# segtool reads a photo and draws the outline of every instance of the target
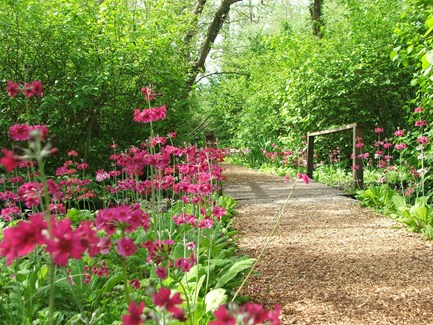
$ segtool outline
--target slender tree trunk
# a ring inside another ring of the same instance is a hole
[[[193,65],[190,73],[189,78],[186,83],[187,89],[190,90],[194,84],[197,76],[200,72],[205,72],[205,62],[214,43],[217,36],[220,32],[223,25],[229,13],[232,4],[243,0],[222,0],[220,5],[218,9],[215,13],[212,21],[208,28],[206,36],[200,49],[196,60]],[[201,1],[204,5],[205,1]]]
[[[323,28],[324,24],[322,18],[322,8],[323,0],[313,0],[313,1],[310,5],[310,12],[312,21],[313,33],[313,34],[319,38],[323,38]]]

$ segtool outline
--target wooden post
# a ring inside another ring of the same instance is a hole
[[[362,159],[358,157],[361,153],[361,148],[356,148],[357,138],[362,139],[364,134],[363,127],[357,123],[349,124],[337,127],[327,130],[308,133],[307,156],[307,175],[312,179],[314,168],[314,137],[316,136],[329,134],[352,129],[353,131],[353,157],[352,161],[353,175],[354,185],[355,189],[359,188],[359,189],[363,188],[363,172]]]
[[[314,136],[312,136],[308,134],[307,147],[307,174],[311,179],[313,178],[314,162]]]
[[[212,148],[216,148],[216,138],[214,134],[214,131],[208,131],[206,132],[205,133],[205,140],[206,146]]]
[[[352,165],[353,169],[354,189],[363,189],[363,166],[362,159],[359,157],[361,153],[361,147],[357,147],[358,139],[363,142],[364,131],[362,127],[358,125],[356,125],[353,129],[353,161]]]

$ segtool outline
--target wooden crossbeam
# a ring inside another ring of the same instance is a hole
[[[358,138],[362,139],[364,134],[362,126],[358,123],[352,123],[345,125],[326,130],[308,133],[307,152],[307,175],[311,178],[313,178],[314,164],[314,140],[315,136],[320,136],[352,129],[353,131],[353,159],[352,159],[354,187],[356,189],[363,189],[363,172],[362,159],[358,157],[361,153],[361,149],[356,146]]]

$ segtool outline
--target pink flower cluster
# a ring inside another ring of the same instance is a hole
[[[91,222],[82,221],[77,229],[72,229],[70,219],[59,220],[53,219],[50,231],[42,213],[41,213],[31,215],[28,222],[24,221],[20,221],[15,227],[6,228],[3,232],[4,237],[0,244],[0,255],[7,257],[7,264],[10,265],[14,259],[24,256],[32,252],[37,245],[46,245],[46,251],[52,255],[56,263],[61,266],[65,266],[68,262],[68,258],[81,259],[86,250],[91,257],[99,253],[98,245],[99,241]]]
[[[214,313],[216,320],[210,322],[209,325],[234,325],[239,323],[246,324],[263,324],[278,325],[282,323],[279,318],[280,308],[278,305],[275,305],[275,310],[271,311],[267,311],[263,309],[263,305],[250,303],[246,303],[246,304],[242,306],[230,305],[228,307],[221,305]]]
[[[10,97],[12,98],[18,95],[21,88],[21,93],[27,97],[32,97],[36,95],[36,96],[43,97],[42,86],[42,85],[41,81],[34,81],[31,83],[25,83],[25,85],[21,85],[18,83],[9,80],[8,83],[7,87],[7,91]]]
[[[26,124],[16,124],[12,126],[11,126],[9,130],[9,136],[12,140],[17,141],[28,141],[30,138],[32,130],[33,131],[38,131],[40,132],[41,140],[43,141],[45,140],[47,136],[49,131],[46,125],[36,125],[30,126]]]
[[[124,205],[118,207],[99,210],[97,214],[95,222],[97,229],[105,231],[108,235],[113,235],[117,229],[123,229],[126,233],[130,233],[141,227],[147,231],[150,226],[150,218],[149,214],[141,209],[140,205],[137,203],[132,206]],[[122,249],[129,243],[123,241],[119,243],[121,255],[125,256],[126,250]]]
[[[153,296],[153,301],[155,305],[159,307],[163,310],[169,312],[173,318],[182,321],[186,321],[185,313],[178,305],[182,304],[183,301],[180,296],[178,292],[171,296],[171,289],[162,287]],[[128,314],[122,317],[122,325],[139,325],[144,323],[144,319],[143,314],[145,306],[144,302],[137,303],[133,301],[129,305],[128,310]]]
[[[159,107],[147,109],[140,110],[138,108],[134,110],[134,116],[133,118],[135,122],[143,123],[147,123],[152,122],[159,120],[164,120],[166,117],[166,105],[164,105]]]

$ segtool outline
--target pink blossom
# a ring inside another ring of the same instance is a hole
[[[8,133],[10,138],[14,141],[27,141],[29,138],[29,133],[30,129],[28,125],[26,124],[15,124],[9,128],[9,132]]]
[[[417,138],[417,142],[420,144],[427,144],[429,143],[429,139],[428,136],[422,136]]]
[[[78,156],[78,152],[75,150],[71,150],[68,152],[68,156],[73,156],[74,157]]]
[[[406,145],[405,143],[399,143],[401,144],[397,144],[393,147],[398,150],[402,150],[408,147]]]
[[[134,110],[134,121],[142,123],[147,123],[159,120],[162,120],[166,118],[166,105],[164,105],[156,108],[144,109],[141,112],[138,108]]]
[[[0,158],[0,164],[3,165],[7,172],[9,173],[16,168],[19,162],[21,161],[19,157],[16,156],[13,152],[4,148],[3,147],[2,152],[4,155],[4,157]]]
[[[226,215],[227,212],[225,208],[223,207],[217,206],[216,204],[212,210],[212,215],[217,218],[221,218],[222,216]]]
[[[158,277],[158,278],[162,279],[166,279],[167,277],[167,270],[163,267],[157,267],[155,270],[155,272]]]
[[[384,129],[380,127],[376,127],[374,130],[375,133],[383,133],[384,131]]]
[[[397,129],[394,133],[395,136],[400,137],[404,136],[405,134],[404,130]]]
[[[54,261],[61,266],[66,266],[70,257],[77,259],[81,259],[83,254],[86,249],[83,245],[81,241],[81,235],[80,231],[76,230],[72,230],[71,225],[71,221],[72,220],[68,219],[53,221],[52,232],[53,239],[47,240],[47,244],[46,251],[50,253],[54,257]]]
[[[143,87],[141,90],[144,96],[145,96],[145,100],[150,101],[148,100],[153,100],[156,94],[155,93],[150,87]]]
[[[141,284],[139,280],[137,279],[133,279],[129,281],[129,283],[134,289],[139,290],[141,286]]]
[[[129,305],[128,310],[128,314],[123,316],[122,319],[122,325],[139,325],[144,323],[142,316],[145,306],[144,302],[140,302],[139,304],[134,303],[136,302],[131,302]]]
[[[419,113],[420,113],[425,110],[424,109],[424,108],[420,106],[420,107],[415,108],[414,112]]]
[[[133,255],[136,252],[137,248],[132,239],[126,237],[119,239],[117,242],[117,246],[116,250],[121,256],[126,257]]]
[[[180,308],[176,306],[182,303],[184,301],[180,297],[180,293],[176,293],[170,298],[171,290],[168,288],[161,287],[159,291],[154,294],[153,300],[155,305],[163,308],[171,313],[174,318],[182,321],[185,320],[185,316],[184,311]]]
[[[111,248],[112,244],[111,239],[108,237],[104,237],[100,238],[99,242],[97,245],[101,254],[108,254]]]
[[[10,97],[12,98],[19,94],[19,84],[10,80],[9,79],[7,87],[7,91]]]
[[[42,233],[47,229],[47,223],[45,222],[42,212],[37,214],[31,215],[28,222],[20,221],[15,227],[3,229],[3,239],[0,243],[0,255],[7,257],[6,265],[10,265],[14,259],[28,254],[34,249],[36,245],[45,245],[46,239]]]
[[[43,96],[42,89],[42,85],[41,81],[33,81],[31,84],[27,83],[25,85],[21,90],[24,95],[29,98],[35,95],[41,97]]]
[[[424,127],[427,125],[427,121],[425,120],[419,120],[421,121],[416,121],[415,124],[415,126]]]
[[[111,178],[110,177],[110,176],[105,170],[101,169],[96,171],[96,181],[99,182],[103,181],[103,180]]]

